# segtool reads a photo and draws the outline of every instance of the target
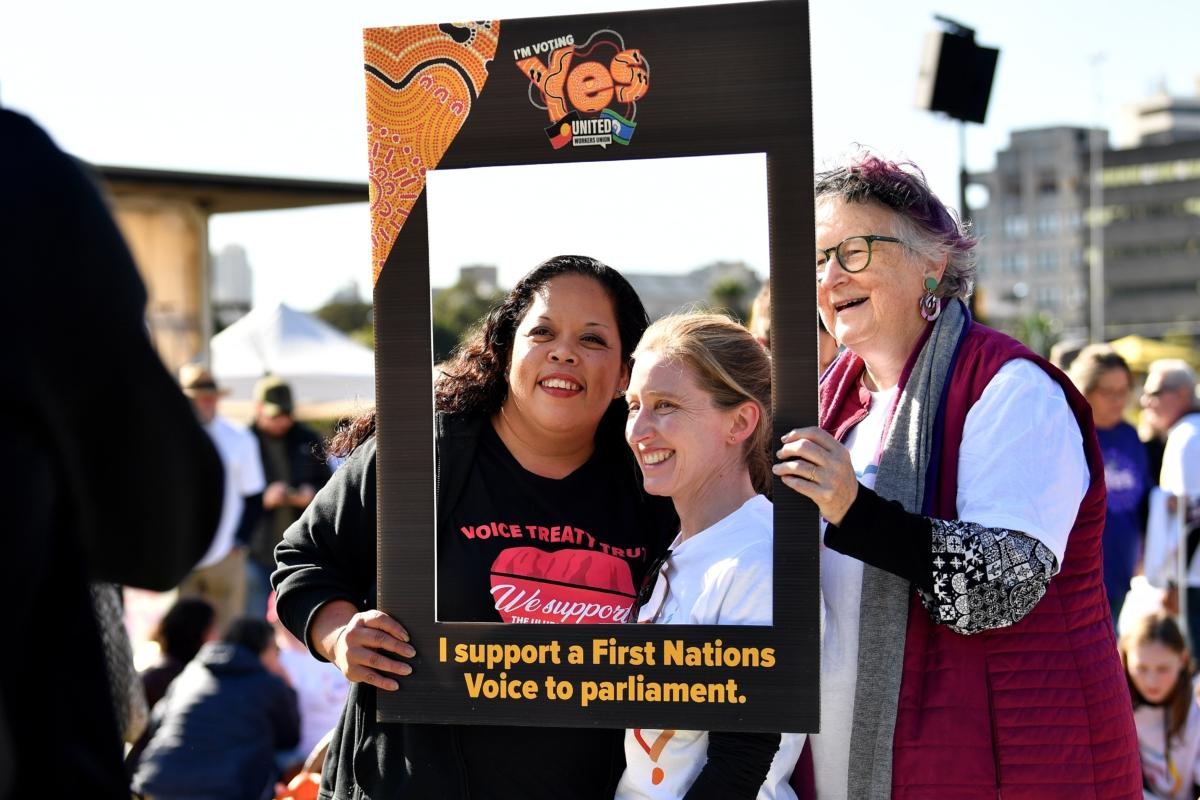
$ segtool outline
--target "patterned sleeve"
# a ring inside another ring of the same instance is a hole
[[[1048,583],[1058,570],[1057,561],[1049,549],[1037,540],[1019,531],[985,527],[965,521],[922,518],[931,524],[932,590],[918,586],[919,597],[935,622],[967,635],[1011,625],[1023,618],[1045,594]]]
[[[829,548],[911,581],[934,622],[966,635],[1011,625],[1023,618],[1044,595],[1050,580],[1060,568],[1054,554],[1037,539],[1019,531],[987,527],[966,521],[935,519],[908,512],[897,502],[886,500],[860,484],[857,497],[839,526],[828,525],[824,541]]]

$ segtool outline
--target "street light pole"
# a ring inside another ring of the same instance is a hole
[[[1090,155],[1089,182],[1089,225],[1091,246],[1089,250],[1089,316],[1091,341],[1098,343],[1106,341],[1105,330],[1104,234],[1103,183],[1103,151],[1104,137],[1098,122],[1096,127],[1089,132]],[[1097,111],[1098,118],[1101,104],[1099,68],[1104,59],[1104,53],[1093,55],[1091,61],[1095,72]]]

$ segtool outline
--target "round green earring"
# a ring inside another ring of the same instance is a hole
[[[931,293],[938,287],[938,280],[932,276],[927,276],[924,280],[924,287],[927,292]]]

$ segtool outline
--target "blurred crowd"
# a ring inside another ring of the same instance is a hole
[[[219,399],[227,393],[204,366],[189,363],[180,370],[179,385],[219,454],[224,468],[225,484],[220,522],[208,551],[174,591],[177,598],[158,623],[150,639],[158,649],[157,660],[139,673],[150,715],[148,725],[133,741],[125,762],[135,789],[151,796],[181,796],[200,787],[254,798],[288,783],[317,769],[326,738],[340,717],[349,683],[333,665],[312,659],[304,645],[279,623],[270,586],[275,547],[329,478],[332,468],[318,434],[296,418],[291,386],[277,377],[264,377],[255,387],[254,419],[248,428],[217,413]]]
[[[1147,796],[1170,798],[1194,796],[1194,787],[1200,780],[1200,684],[1196,670],[1200,629],[1200,560],[1195,556],[1200,539],[1200,407],[1197,403],[1195,372],[1185,360],[1167,359],[1151,362],[1136,403],[1132,403],[1135,376],[1127,363],[1110,345],[1095,344],[1085,347],[1064,367],[1091,407],[1104,461],[1108,501],[1103,539],[1105,587],[1119,635],[1118,644],[1133,700]],[[1135,425],[1130,422],[1134,405],[1139,409]]]

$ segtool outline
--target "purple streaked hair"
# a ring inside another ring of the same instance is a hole
[[[930,189],[922,171],[912,162],[892,162],[871,154],[854,157],[849,164],[816,174],[815,193],[817,201],[838,199],[846,203],[875,203],[895,213],[897,223],[896,236],[902,239],[910,250],[931,261],[947,260],[946,270],[935,294],[941,297],[968,298],[973,290],[976,270],[974,249],[977,241],[955,214],[944,205]]]

